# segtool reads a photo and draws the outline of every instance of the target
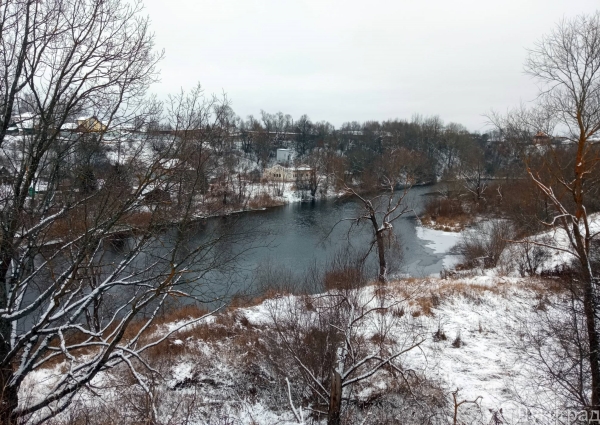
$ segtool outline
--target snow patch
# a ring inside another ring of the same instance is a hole
[[[462,235],[461,233],[437,230],[426,228],[422,226],[416,227],[417,237],[429,243],[424,244],[431,249],[437,254],[448,254],[451,248],[457,244]]]

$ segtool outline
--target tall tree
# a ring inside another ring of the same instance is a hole
[[[314,137],[313,124],[310,120],[306,114],[300,117],[295,123],[295,148],[298,155],[302,158],[314,145]]]
[[[226,259],[214,255],[214,246],[225,237],[206,238],[201,246],[190,246],[186,239],[187,224],[201,213],[195,201],[205,181],[204,160],[200,140],[221,140],[220,126],[228,126],[227,104],[206,108],[198,92],[176,99],[165,117],[158,103],[146,100],[147,87],[157,79],[156,65],[162,54],[155,52],[148,19],[141,16],[142,4],[117,0],[10,0],[0,3],[0,154],[12,177],[0,208],[0,425],[12,424],[27,418],[34,424],[66,408],[78,390],[91,382],[98,372],[122,363],[135,370],[141,363],[140,353],[154,343],[143,342],[142,333],[150,327],[161,305],[173,295],[185,295],[179,284],[188,284]],[[63,361],[68,371],[57,378],[51,391],[19,400],[19,393],[33,372],[55,361]],[[10,121],[26,119],[32,123],[30,133],[18,136],[6,135]],[[77,114],[87,114],[80,132],[65,131],[65,124]],[[163,131],[159,125],[151,129],[142,123],[163,122],[170,116],[172,131]],[[174,221],[179,224],[164,232],[158,231]],[[136,321],[139,326],[132,330],[129,326]]]
[[[600,130],[600,12],[590,16],[582,15],[570,20],[563,20],[547,35],[542,38],[529,53],[525,68],[527,73],[536,78],[541,87],[538,103],[534,109],[526,110],[522,108],[506,117],[492,116],[492,120],[503,132],[505,138],[515,138],[531,144],[533,136],[542,132],[551,136],[553,130],[572,144],[567,148],[553,146],[551,137],[538,137],[543,143],[526,150],[528,175],[553,207],[554,213],[546,225],[553,227],[557,225],[565,232],[568,242],[568,247],[555,247],[569,252],[577,261],[581,274],[584,313],[586,320],[587,340],[589,347],[587,351],[591,374],[591,389],[589,401],[585,402],[588,408],[598,410],[600,405],[600,282],[590,260],[592,244],[597,235],[590,226],[590,216],[600,159],[600,144],[596,141]],[[539,152],[543,152],[542,161],[533,161]]]

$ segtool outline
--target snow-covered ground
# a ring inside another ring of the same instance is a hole
[[[444,254],[443,265],[445,269],[451,269],[457,264],[460,259],[460,256],[451,253],[450,250],[459,242],[462,237],[462,232],[450,232],[428,228],[423,226],[416,226],[417,237],[427,242],[425,245],[433,250],[437,254]]]
[[[507,275],[519,275],[517,262],[525,255],[525,250],[529,250],[529,255],[533,256],[532,250],[537,249],[544,252],[539,261],[538,273],[542,271],[552,271],[563,266],[567,266],[577,259],[575,250],[571,245],[567,233],[561,227],[555,227],[539,234],[520,240],[520,243],[510,243],[500,257],[499,265],[496,269],[478,270],[479,274],[488,276]],[[444,268],[450,270],[456,266],[460,260],[460,255],[456,255],[451,252],[451,248],[460,242],[466,232],[476,232],[478,229],[468,229],[458,232],[451,232],[433,229],[425,226],[416,227],[417,237],[427,242],[426,246],[432,249],[435,253],[444,255]],[[600,238],[600,214],[596,213],[589,216],[589,230],[594,240]],[[581,228],[583,233],[584,228],[582,223]]]
[[[530,423],[516,420],[524,411],[517,400],[530,392],[532,372],[522,358],[522,352],[517,343],[523,321],[535,325],[535,307],[539,300],[540,281],[521,278],[480,277],[476,279],[461,281],[433,279],[401,281],[390,283],[387,292],[402,302],[406,312],[403,319],[406,326],[417,326],[425,342],[401,357],[399,362],[404,370],[412,370],[437,384],[449,404],[453,390],[458,390],[458,400],[477,400],[478,405],[465,405],[460,411],[460,418],[466,423],[488,423],[493,412],[502,411],[507,423]],[[183,400],[193,396],[199,412],[192,424],[222,423],[216,418],[229,418],[231,424],[297,424],[289,404],[284,400],[274,404],[273,388],[268,388],[269,381],[275,388],[277,378],[273,375],[268,361],[261,360],[262,352],[252,348],[268,335],[268,329],[273,326],[273,310],[283,306],[285,311],[292,311],[289,306],[307,303],[305,297],[284,296],[265,300],[256,306],[234,309],[171,338],[164,354],[161,406],[168,411],[168,400]],[[112,374],[101,374],[95,379],[93,391],[83,391],[75,406],[96,406],[112,399],[118,404],[118,391],[108,383],[119,379]],[[38,392],[48,391],[53,381],[64,372],[59,365],[52,369],[41,370],[29,376],[22,391],[23,397],[32,397]],[[370,395],[375,391],[384,391],[390,380],[389,374],[382,373],[360,386],[360,394]],[[358,329],[368,341],[377,333],[377,321],[369,321]],[[366,287],[361,297],[371,300],[374,287]],[[405,343],[403,333],[394,334],[398,347]],[[391,309],[380,320],[396,320]],[[406,297],[408,292],[417,287],[417,296]],[[312,299],[317,300],[323,295],[314,295]],[[178,324],[165,324],[173,329]],[[305,418],[311,412],[304,410]]]
[[[486,424],[491,417],[489,412],[502,410],[505,419],[512,423],[528,423],[526,417],[521,417],[524,407],[516,401],[531,389],[531,372],[526,364],[521,361],[522,352],[515,346],[523,320],[530,324],[535,320],[534,310],[539,298],[539,282],[532,287],[530,279],[482,276],[459,281],[434,279],[417,282],[439,304],[431,309],[431,314],[417,316],[427,340],[417,349],[411,350],[402,360],[403,368],[415,370],[434,381],[439,382],[448,396],[458,388],[460,400],[478,400]],[[269,323],[270,300],[258,306],[241,310],[242,314],[253,324],[262,325]],[[401,287],[414,284],[400,281],[392,284]],[[466,412],[473,421],[480,413]],[[367,328],[362,331],[368,336],[375,331]],[[445,339],[433,337],[439,330]],[[413,314],[420,309],[412,305]],[[461,341],[458,347],[455,342],[458,337]]]
[[[562,229],[557,228],[546,231],[530,239],[535,242],[541,243],[549,247],[555,247],[560,249],[555,249],[549,248],[550,257],[544,262],[544,268],[551,269],[564,264],[568,264],[575,259],[574,250],[570,245],[567,233]],[[597,239],[600,235],[600,213],[590,215],[589,220],[589,228],[590,234],[595,235]],[[582,226],[582,231],[584,230]]]

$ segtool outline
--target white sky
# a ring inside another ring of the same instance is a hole
[[[259,117],[260,111],[290,113],[295,120],[305,113],[314,121],[326,120],[337,126],[347,121],[383,120],[393,118],[410,119],[413,114],[438,115],[446,122],[459,122],[473,131],[484,131],[485,124],[484,114],[493,109],[501,111],[533,99],[537,90],[534,82],[522,72],[527,49],[561,19],[600,9],[598,0],[543,1],[539,0],[468,1],[444,0],[364,0],[360,1],[224,0],[145,0],[146,10],[151,19],[157,47],[165,49],[166,57],[161,64],[162,82],[153,88],[160,95],[191,88],[199,81],[208,93],[227,93],[237,114],[245,118],[249,113]]]

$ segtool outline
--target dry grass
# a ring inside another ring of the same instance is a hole
[[[489,292],[498,295],[503,291],[496,285],[492,285],[470,284],[458,281],[460,282],[443,282],[440,286],[439,290],[437,291],[438,295],[444,299],[457,296],[472,297],[475,295],[482,295],[487,292]]]
[[[231,355],[239,350],[246,350],[251,346],[255,347],[260,345],[260,328],[253,326],[245,316],[238,310],[233,310],[217,314],[213,323],[203,323],[193,326],[186,327],[176,332],[168,339],[162,343],[151,348],[145,352],[144,357],[152,363],[179,358],[184,355],[195,357],[202,356],[202,349],[198,342],[213,344],[219,344],[227,342],[227,352]],[[223,350],[222,355],[228,354]]]
[[[247,308],[255,306],[262,304],[265,300],[279,298],[285,296],[291,295],[292,294],[288,291],[281,289],[270,288],[261,293],[259,296],[248,296],[237,294],[233,296],[228,306],[227,311],[233,311],[242,308]]]
[[[283,202],[272,198],[267,192],[262,192],[248,201],[248,207],[251,209],[257,209],[266,208],[283,205]]]
[[[178,331],[165,341],[147,350],[144,356],[153,362],[169,360],[184,355],[192,355],[198,351],[198,341],[217,344],[226,341],[234,347],[255,346],[260,345],[259,337],[262,327],[253,325],[240,309],[258,305],[269,299],[280,297],[289,294],[270,289],[259,297],[235,297],[229,307],[224,311],[216,315],[211,323],[200,323],[188,326]],[[375,289],[377,296],[391,299],[399,302],[390,312],[399,318],[407,313],[415,317],[424,316],[435,317],[435,311],[443,302],[456,297],[462,297],[478,304],[484,301],[487,293],[507,297],[513,284],[479,285],[453,280],[408,278],[404,280],[390,282],[385,286],[377,285]],[[185,305],[165,312],[155,321],[142,338],[142,343],[148,343],[158,338],[159,329],[168,324],[201,317],[209,311],[196,305]],[[569,290],[564,281],[559,279],[530,278],[519,282],[519,288],[532,290],[539,295],[539,308],[543,308],[545,296],[562,294]],[[125,333],[124,340],[132,339],[146,323],[142,319],[130,324]],[[67,343],[77,343],[88,339],[86,335],[79,333],[66,334]],[[303,296],[302,300],[306,309],[310,311],[314,308],[312,296]],[[61,354],[48,362],[47,367],[54,366],[66,360]],[[76,356],[90,354],[90,349],[81,349],[71,353]],[[336,284],[341,276],[331,275],[330,280]],[[106,330],[106,335],[114,330],[114,326]],[[53,342],[54,347],[59,342]]]
[[[171,309],[167,312],[163,314],[154,321],[155,326],[159,326],[173,322],[196,318],[198,318],[210,312],[205,307],[201,307],[195,304],[188,304],[186,305],[180,306]]]
[[[478,303],[482,301],[485,293],[488,292],[498,295],[504,296],[507,288],[503,285],[489,285],[470,284],[458,281],[454,281],[431,278],[424,279],[412,278],[404,280],[391,282],[388,287],[387,292],[391,294],[398,300],[402,299],[406,301],[410,307],[409,312],[414,318],[423,315],[431,317],[435,316],[435,310],[444,301],[457,296],[461,296]]]
[[[417,306],[422,314],[431,315],[433,309],[442,302],[451,298],[458,297],[463,297],[477,303],[481,302],[487,293],[503,297],[509,296],[511,288],[519,288],[531,290],[541,297],[563,294],[571,290],[563,280],[556,279],[530,278],[521,280],[517,285],[510,283],[502,283],[500,280],[497,284],[491,285],[483,285],[450,280],[433,279],[427,280],[430,294],[411,299],[412,305]]]
[[[473,222],[473,214],[469,214],[464,205],[464,201],[454,199],[432,198],[425,204],[425,211],[421,219],[424,225],[438,230],[451,231],[458,231],[462,230]]]
[[[333,270],[326,273],[324,279],[324,286],[326,290],[349,290],[354,289],[366,283],[364,278],[363,271],[357,267],[347,267],[339,269]]]
[[[151,343],[159,338],[155,334],[161,327],[170,323],[198,318],[208,313],[208,310],[194,305],[185,305],[168,311],[157,317],[149,327],[142,333],[140,341],[143,344]],[[133,339],[142,329],[146,325],[146,320],[140,319],[131,322],[126,328],[122,340],[124,342]],[[88,335],[78,331],[71,331],[64,334],[66,346],[68,346],[82,343],[90,339]],[[66,357],[62,353],[47,361],[44,366],[50,368],[65,361]],[[95,349],[87,347],[69,351],[70,354],[76,357],[92,354]],[[115,322],[106,328],[103,333],[103,338],[106,338],[113,333],[120,322]],[[162,350],[169,345],[169,339],[163,343],[150,350]],[[50,348],[59,349],[59,341],[57,339],[50,344]]]
[[[544,294],[542,295],[550,294],[559,295],[564,294],[571,291],[573,282],[572,280],[566,281],[564,279],[554,278],[529,278],[524,282],[524,287],[529,289],[539,294]]]
[[[270,344],[268,334],[274,330],[265,326],[251,324],[240,308],[259,304],[270,298],[281,297],[281,291],[270,290],[258,298],[237,297],[228,309],[216,315],[212,323],[202,323],[182,329],[162,344],[151,349],[143,355],[153,365],[160,364],[159,370],[170,370],[175,361],[185,357],[195,364],[189,383],[185,380],[182,385],[197,385],[198,373],[204,368],[209,368],[216,358],[256,379],[265,379],[253,368],[268,355],[277,356],[276,349],[280,349],[272,338]],[[437,307],[447,300],[457,297],[462,297],[478,302],[490,294],[501,296],[508,296],[513,292],[506,289],[524,288],[539,292],[537,309],[545,308],[545,294],[558,293],[566,289],[559,279],[523,279],[517,284],[499,282],[494,285],[483,285],[432,278],[424,279],[412,278],[373,287],[378,297],[400,301],[390,310],[391,314],[405,315],[404,306],[410,306],[406,311],[414,316],[433,316]],[[166,312],[157,322],[156,327],[190,318],[201,317],[207,311],[192,304]],[[433,337],[437,340],[451,342],[452,346],[458,349],[464,344],[460,334],[446,334],[440,326]],[[307,333],[305,343],[307,347],[318,346],[321,340],[328,337],[327,333],[320,334],[316,328]],[[386,334],[376,333],[367,340],[358,341],[360,346],[368,344],[380,345],[386,342]],[[315,309],[312,296],[301,296],[300,300],[307,310]],[[251,391],[263,391],[258,384],[254,384],[247,394],[254,396]],[[479,332],[484,332],[480,321]],[[135,323],[132,331],[141,324]],[[315,361],[323,361],[315,355]],[[211,350],[204,350],[208,345]],[[85,421],[72,423],[89,423]]]
[[[434,316],[433,310],[434,306],[432,300],[431,302],[431,297],[420,297],[411,302],[411,306],[419,308],[411,313],[413,317],[418,317],[422,314],[430,317]]]

